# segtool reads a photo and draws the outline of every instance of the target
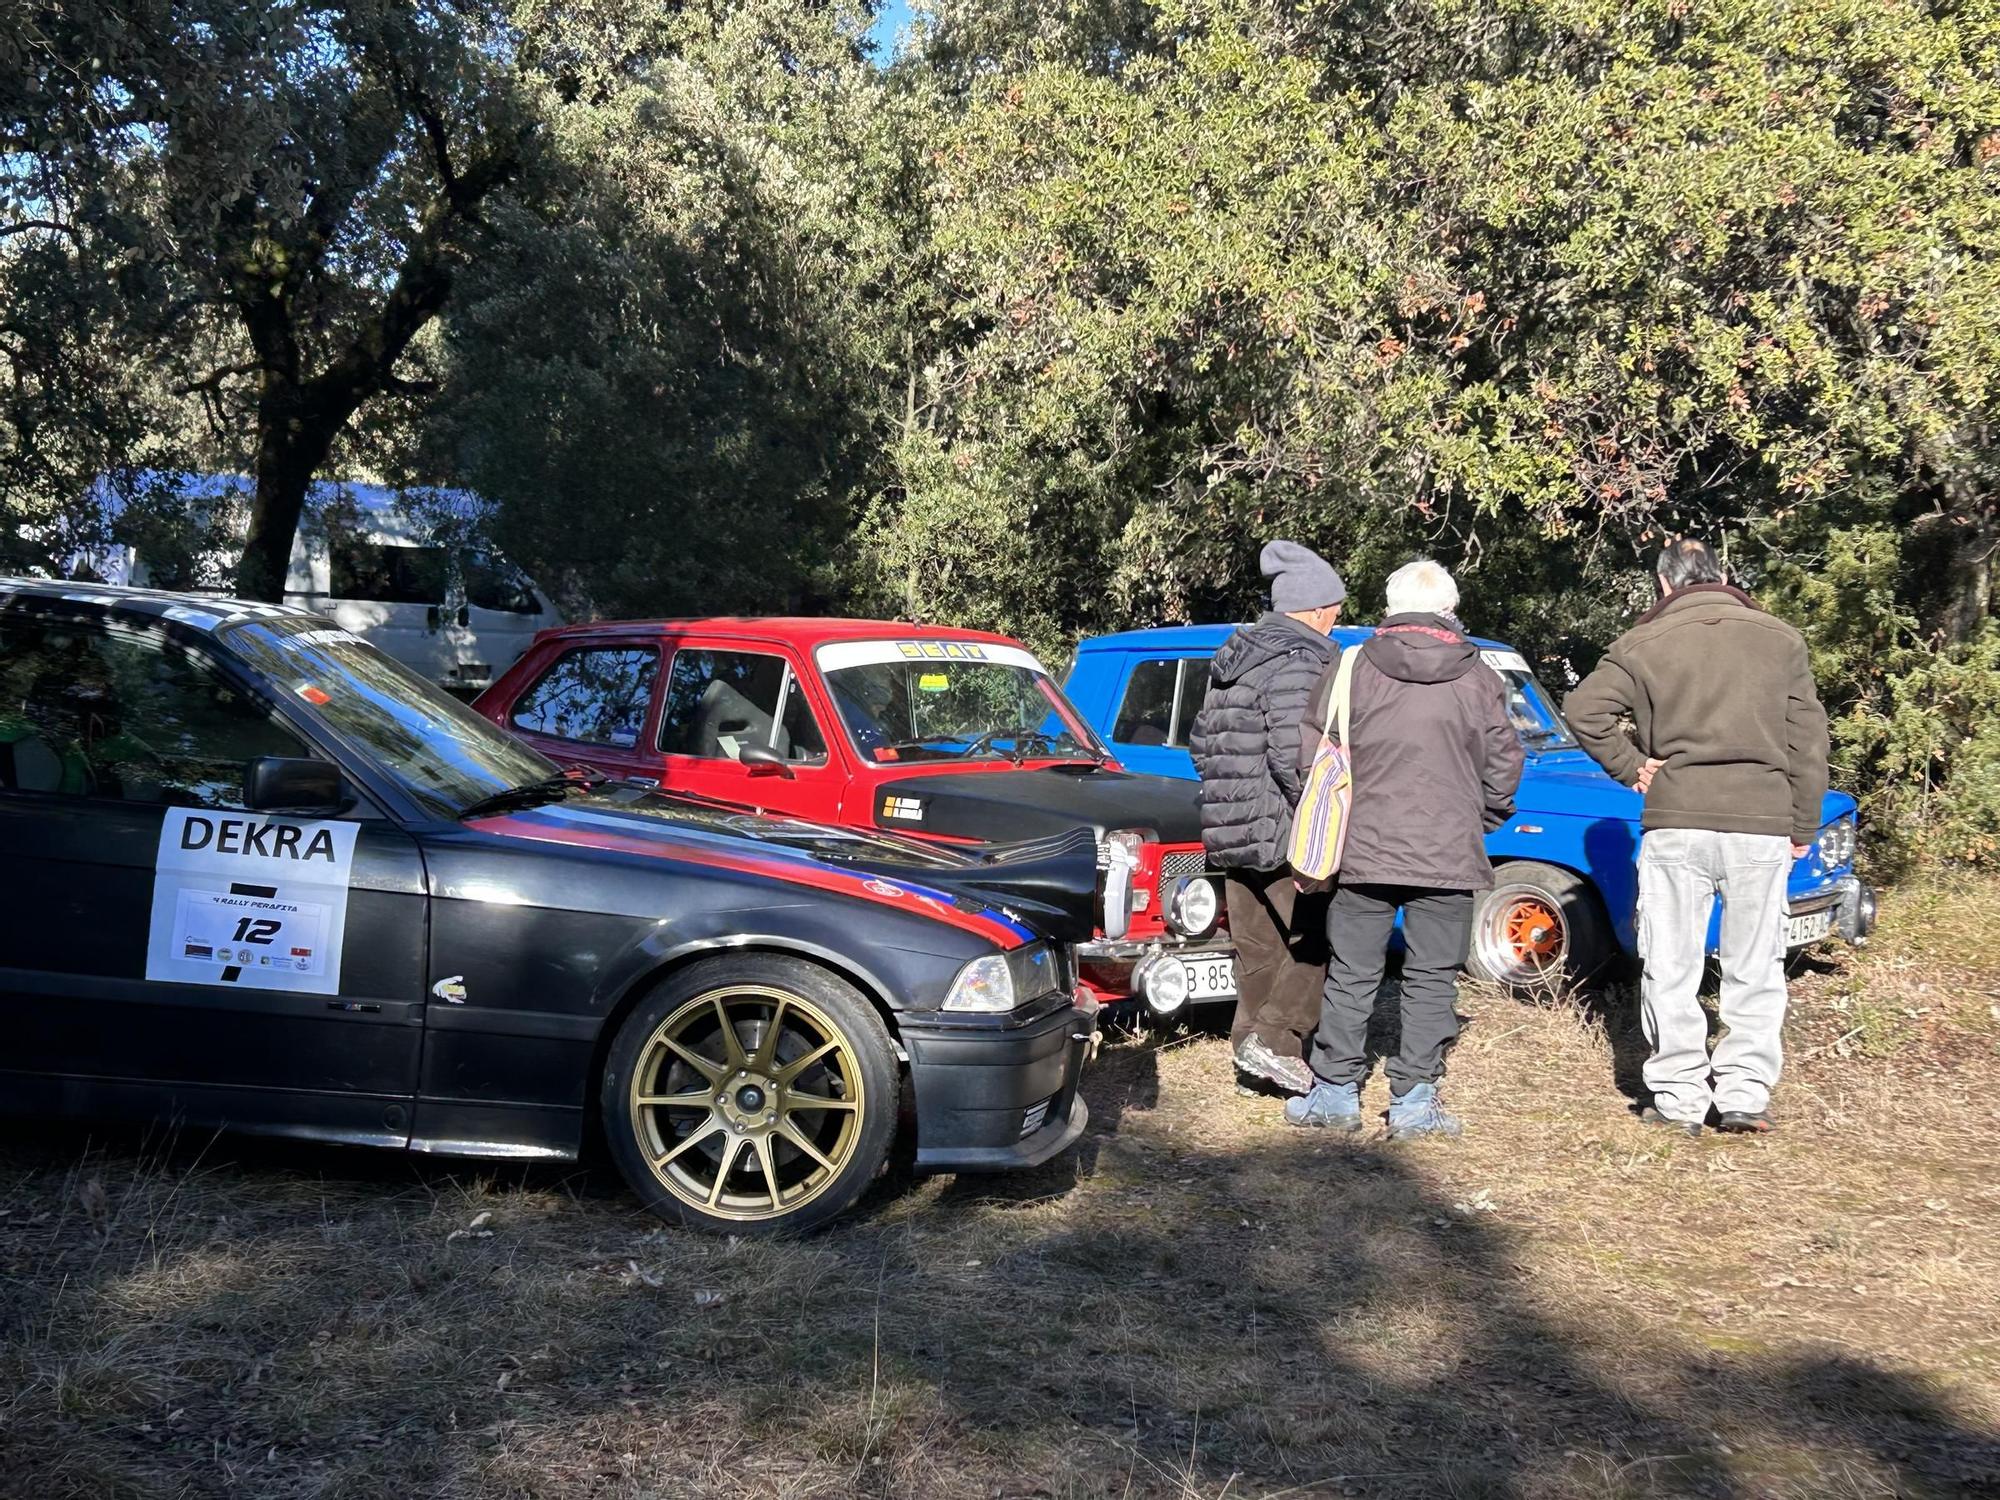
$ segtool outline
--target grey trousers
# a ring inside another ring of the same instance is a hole
[[[1783,965],[1787,878],[1792,864],[1788,839],[1782,836],[1655,828],[1643,835],[1639,864],[1638,938],[1642,967],[1642,1024],[1652,1050],[1643,1072],[1658,1112],[1674,1120],[1702,1122],[1709,1110],[1761,1112],[1780,1076],[1787,995]],[[1706,1016],[1698,1000],[1713,902],[1719,896],[1723,903],[1720,929],[1721,1015],[1727,1031],[1709,1054]]]
[[[1319,1024],[1309,1063],[1317,1077],[1337,1085],[1362,1082],[1366,1071],[1366,1034],[1386,967],[1387,949],[1399,908],[1404,918],[1405,944],[1400,1000],[1400,1051],[1385,1065],[1393,1096],[1399,1097],[1415,1084],[1434,1082],[1443,1075],[1445,1055],[1460,1031],[1455,1006],[1457,973],[1467,958],[1476,897],[1468,890],[1340,883],[1326,916],[1330,951]]]

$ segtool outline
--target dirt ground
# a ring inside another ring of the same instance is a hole
[[[1094,1123],[1079,1152],[1022,1178],[885,1180],[848,1221],[803,1243],[706,1240],[662,1228],[640,1213],[607,1167],[506,1169],[292,1145],[13,1127],[0,1136],[0,1498],[138,1496],[966,1496],[2000,1496],[2000,884],[1960,883],[1897,896],[1875,949],[1814,964],[1798,976],[1780,1135],[1764,1140],[1664,1138],[1631,1119],[1632,995],[1533,1006],[1468,986],[1447,1090],[1469,1133],[1454,1145],[1335,1140],[1284,1126],[1276,1102],[1235,1094],[1223,1041],[1201,1033],[1121,1041],[1102,1056],[1087,1085]]]

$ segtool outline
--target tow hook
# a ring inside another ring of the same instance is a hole
[[[1079,1031],[1072,1034],[1072,1040],[1086,1043],[1084,1059],[1085,1066],[1094,1063],[1101,1049],[1103,1034],[1101,1030],[1094,1029],[1088,1033]]]

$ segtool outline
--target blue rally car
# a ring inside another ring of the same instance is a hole
[[[1643,797],[1609,777],[1580,749],[1522,656],[1499,642],[1478,640],[1484,657],[1510,687],[1509,706],[1528,755],[1514,816],[1486,840],[1497,877],[1476,915],[1469,967],[1479,976],[1522,989],[1589,978],[1619,954],[1636,952],[1634,924]],[[1080,643],[1065,692],[1130,770],[1186,778],[1198,776],[1186,744],[1208,684],[1210,658],[1236,627],[1204,625],[1147,629],[1088,639]],[[1856,801],[1844,792],[1826,794],[1819,837],[1790,875],[1787,946],[1798,950],[1836,935],[1860,946],[1875,925],[1875,894],[1855,875]],[[1336,629],[1337,644],[1354,645],[1373,633],[1365,627]]]

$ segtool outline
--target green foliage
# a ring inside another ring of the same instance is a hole
[[[902,241],[894,206],[906,167],[901,107],[860,52],[861,13],[765,2],[636,13],[628,6],[530,5],[521,15],[526,56],[549,91],[567,98],[547,145],[558,188],[550,204],[503,220],[504,247],[469,276],[446,330],[448,420],[433,436],[434,460],[497,504],[500,540],[574,607],[618,613],[707,613],[823,605],[851,503],[876,449],[871,423],[893,386]]]
[[[1886,526],[1899,543],[1886,582],[1823,624],[1827,695],[1845,725],[1895,717],[1899,731],[1842,740],[1843,768],[1859,791],[1912,774],[1927,794],[1883,799],[1884,821],[1939,830],[1953,853],[1976,854],[1984,700],[1969,689],[1992,611],[1994,376],[2000,349],[2000,10],[1818,0],[1776,9],[1753,0],[1449,0],[1351,5],[1162,0],[1157,23],[1115,59],[1041,35],[977,77],[938,152],[933,207],[952,332],[924,369],[925,424],[863,530],[871,597],[1008,625],[1041,642],[1146,620],[1212,618],[1255,606],[1255,548],[1274,533],[1320,545],[1348,569],[1363,618],[1386,569],[1420,551],[1440,555],[1463,575],[1468,619],[1519,641],[1555,675],[1585,669],[1645,597],[1644,556],[1665,532],[1715,536],[1753,583],[1848,527]],[[1885,631],[1914,644],[1880,679],[1844,671],[1839,657]]]
[[[1841,528],[1826,536],[1824,550],[1805,562],[1789,562],[1772,570],[1766,600],[1802,627],[1813,647],[1815,672],[1832,707],[1835,782],[1865,795],[1871,824],[1881,835],[1881,852],[1892,868],[1925,858],[1984,863],[2000,862],[2000,626],[1989,622],[1969,641],[1948,642],[1924,632],[1899,601],[1899,585],[1906,570],[1901,533],[1888,525]]]

